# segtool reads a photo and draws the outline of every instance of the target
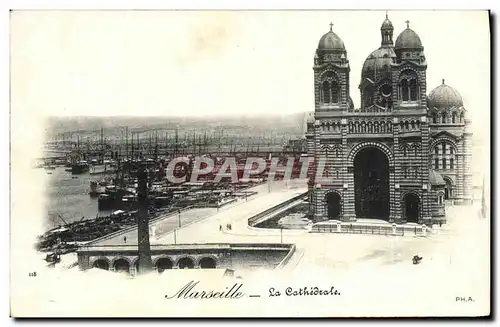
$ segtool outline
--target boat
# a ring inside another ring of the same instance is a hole
[[[83,161],[80,161],[72,165],[71,169],[71,173],[74,174],[81,174],[85,173],[89,171],[89,166],[87,162]]]
[[[123,196],[125,196],[127,192],[123,189],[112,186],[106,186],[104,193],[99,194],[98,203],[98,210],[120,209],[122,206],[122,202]]]

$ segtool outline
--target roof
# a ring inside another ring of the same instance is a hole
[[[463,106],[463,101],[461,96],[458,91],[451,87],[445,84],[444,79],[442,84],[432,90],[427,98],[427,103],[429,108],[437,108],[439,109],[444,108],[448,108],[457,107],[458,108]]]
[[[381,29],[393,29],[393,25],[391,21],[389,20],[387,14],[386,17],[381,27]]]
[[[322,36],[318,44],[318,50],[332,50],[345,51],[345,47],[343,42],[338,35],[337,35],[332,31],[330,29],[330,31]]]
[[[395,49],[406,49],[423,50],[423,47],[420,39],[416,32],[415,32],[409,28],[407,28],[402,32],[400,33],[396,40],[395,45]]]
[[[394,49],[391,47],[380,47],[380,48],[372,52],[366,59],[363,65],[362,72],[362,79],[366,77],[370,77],[374,75],[375,71],[380,72],[384,72],[390,70],[390,66],[396,56]]]

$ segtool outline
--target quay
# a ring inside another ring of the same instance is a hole
[[[248,218],[273,209],[296,199],[307,191],[305,182],[299,181],[292,183],[281,181],[275,181],[270,184],[261,184],[248,190],[256,193],[246,199],[240,199],[221,208],[191,208],[180,212],[155,219],[150,225],[150,237],[152,257],[155,269],[160,272],[165,269],[188,268],[260,268],[265,267],[273,269],[281,265],[292,256],[296,246],[283,243],[275,238],[265,243],[244,233],[236,235],[221,231],[219,226],[238,225],[237,229],[252,229],[248,224]],[[77,250],[79,268],[83,270],[94,267],[115,271],[126,271],[133,275],[137,272],[138,246],[138,231],[136,226],[126,229],[90,242]]]

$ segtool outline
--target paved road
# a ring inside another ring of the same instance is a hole
[[[149,230],[155,229],[157,234],[165,234],[179,227],[179,223],[181,226],[201,220],[216,212],[216,209],[212,208],[195,208],[183,212],[179,215],[175,215],[169,216],[163,219],[159,219],[150,225],[153,227]],[[95,245],[108,245],[131,244],[137,244],[138,231],[135,229],[112,238],[95,243]]]
[[[159,219],[151,224],[150,234],[154,230],[156,237],[152,236],[150,240],[151,244],[174,244],[175,240],[178,243],[206,243],[205,235],[207,231],[214,230],[218,232],[219,237],[215,237],[214,242],[225,242],[220,236],[224,234],[219,232],[219,225],[231,222],[237,217],[244,219],[245,223],[249,217],[287,200],[296,195],[306,191],[306,188],[295,189],[296,185],[300,186],[304,186],[303,182],[299,181],[286,183],[281,181],[276,181],[270,186],[266,183],[249,189],[258,193],[245,199],[243,198],[235,202],[224,206],[218,210],[215,208],[195,208],[181,212],[180,219],[178,215],[169,216],[163,219]],[[125,236],[126,238],[126,244],[137,244],[137,229],[118,235],[112,238],[95,243],[95,245],[116,245],[125,244]],[[197,226],[205,220],[201,228],[190,228],[190,226]],[[253,211],[248,211],[248,208],[253,208]],[[174,235],[174,230],[178,230],[175,236]],[[179,230],[179,218],[181,227]]]
[[[219,212],[214,209],[199,209],[195,211],[183,213],[186,224],[174,234],[169,229],[177,227],[177,216],[159,222],[167,233],[156,240],[152,240],[152,244],[173,244],[175,239],[177,244],[228,243],[296,243],[297,250],[287,266],[294,266],[290,269],[301,269],[313,267],[327,267],[339,269],[346,272],[359,265],[363,266],[373,264],[385,266],[400,262],[411,266],[411,257],[417,252],[429,260],[445,253],[452,253],[451,249],[464,239],[448,235],[445,231],[449,232],[454,231],[460,234],[465,231],[471,232],[477,221],[473,216],[473,210],[464,216],[464,211],[471,210],[463,207],[454,208],[448,211],[449,223],[441,235],[430,235],[430,237],[406,237],[371,235],[336,234],[324,233],[309,233],[305,230],[277,230],[253,228],[248,226],[248,218],[306,191],[306,187],[292,188],[283,184],[274,184],[270,193],[267,185],[263,185],[253,188],[259,193],[247,199],[243,199],[226,207],[221,208]],[[219,226],[232,223],[232,230],[219,231]],[[130,233],[131,241],[136,241],[135,231]],[[106,244],[117,244],[109,240]],[[194,222],[189,225],[187,221]]]

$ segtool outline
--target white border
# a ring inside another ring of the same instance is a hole
[[[145,0],[141,1],[119,0],[86,0],[80,1],[56,0],[21,0],[15,1],[1,1],[0,27],[3,31],[0,40],[2,63],[0,70],[0,78],[2,85],[0,93],[0,98],[3,105],[1,124],[2,138],[0,144],[3,155],[0,170],[0,178],[2,186],[2,193],[0,197],[4,214],[2,219],[4,235],[4,244],[2,252],[1,262],[9,262],[9,247],[7,234],[9,230],[9,209],[10,205],[9,192],[9,97],[9,13],[8,8],[21,9],[154,9],[248,9],[337,9],[365,9],[369,8],[376,9],[426,9],[430,8],[439,9],[477,9],[498,8],[498,1],[487,1],[477,0],[473,1],[459,0],[447,2],[438,2],[426,0],[414,1],[376,1],[349,1],[345,7],[331,1],[324,1],[312,0],[299,2],[283,0],[277,1],[264,0],[218,1],[189,1],[185,0],[179,1],[159,1]],[[2,276],[5,283],[3,289],[9,290],[9,269],[2,269]],[[3,298],[5,309],[9,310],[9,298],[7,293]],[[12,319],[2,322],[3,326],[14,324]],[[497,128],[500,126],[498,113],[495,121]],[[498,31],[494,38],[493,42],[498,43]],[[493,93],[499,94],[498,83]],[[4,318],[9,316],[10,312],[5,312]],[[494,148],[493,154],[497,153],[498,148]],[[259,321],[258,324],[272,323]],[[92,324],[102,324],[92,320]],[[176,322],[170,321],[165,323],[171,324]],[[184,325],[189,322],[178,322]],[[29,322],[28,325],[35,323]]]

